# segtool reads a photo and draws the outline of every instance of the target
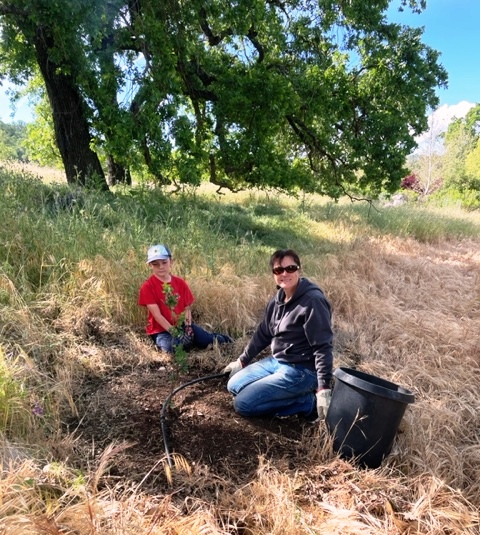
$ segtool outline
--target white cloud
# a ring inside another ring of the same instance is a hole
[[[463,101],[455,105],[448,105],[446,104],[438,108],[428,117],[429,131],[432,130],[439,133],[445,132],[454,118],[461,118],[465,117],[469,110],[476,105],[467,101]],[[418,140],[425,136],[431,135],[427,132],[418,137]]]
[[[469,110],[475,106],[475,104],[467,101],[462,101],[455,105],[444,105],[438,108],[431,113],[428,118],[429,129],[421,135],[415,138],[418,144],[418,148],[413,152],[418,154],[425,150],[432,151],[439,151],[443,150],[443,141],[438,137],[443,133],[447,131],[449,125],[455,118],[459,119],[465,117]]]

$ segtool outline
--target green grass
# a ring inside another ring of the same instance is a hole
[[[366,203],[333,203],[317,197],[301,200],[279,195],[272,198],[264,193],[231,195],[220,197],[199,191],[192,195],[168,196],[159,191],[142,188],[120,191],[115,194],[78,191],[63,185],[43,183],[37,179],[0,172],[0,183],[4,196],[0,211],[2,222],[0,260],[3,272],[27,295],[62,284],[80,261],[98,256],[116,262],[120,270],[125,264],[132,270],[135,263],[141,268],[148,245],[160,242],[168,244],[173,252],[181,275],[187,276],[192,269],[201,269],[214,277],[226,263],[235,265],[241,273],[260,274],[265,268],[265,261],[276,248],[292,247],[301,254],[328,254],[364,236],[386,235],[406,237],[425,242],[480,236],[480,216],[457,211],[441,212],[432,208],[407,205],[395,208],[372,207]]]
[[[372,235],[389,235],[403,238],[410,237],[423,243],[433,243],[443,240],[476,237],[480,236],[480,213],[469,213],[459,210],[441,211],[433,207],[421,206],[410,204],[392,208],[366,204],[358,202],[354,204],[336,204],[330,203],[323,207],[310,208],[308,214],[311,219],[321,222],[330,221],[355,229],[359,234]]]

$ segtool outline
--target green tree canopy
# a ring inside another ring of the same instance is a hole
[[[478,158],[480,154],[478,148],[480,137],[480,104],[478,104],[470,109],[464,118],[456,119],[451,122],[445,135],[444,173],[445,187],[461,191],[470,190],[480,190],[480,166],[478,162]]]
[[[438,53],[422,43],[422,30],[389,23],[386,16],[389,0],[351,1],[313,0],[260,1],[192,0],[186,2],[147,0],[0,0],[2,34],[0,63],[5,75],[18,82],[41,72],[53,114],[56,141],[70,181],[84,181],[89,174],[103,175],[94,150],[102,150],[120,169],[146,167],[161,184],[182,183],[197,184],[205,178],[222,187],[234,189],[253,186],[322,192],[336,198],[345,191],[368,190],[374,193],[395,190],[405,173],[404,160],[415,145],[414,137],[427,129],[426,111],[437,106],[436,87],[446,84],[446,73],[438,62]],[[424,0],[403,0],[402,5],[418,10],[425,6]]]
[[[475,182],[476,186],[475,189],[480,190],[480,140],[477,140],[476,144],[471,152],[467,155],[465,164],[466,168],[467,174],[470,175]]]
[[[26,135],[26,124],[22,122],[8,123],[4,123],[0,120],[0,160],[19,160],[24,161],[26,158],[26,152],[24,146],[24,142]]]

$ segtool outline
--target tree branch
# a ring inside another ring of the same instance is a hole
[[[199,11],[199,21],[201,28],[208,40],[210,46],[215,46],[219,44],[226,36],[231,35],[233,32],[231,28],[229,28],[220,34],[216,36],[212,31],[207,21],[207,14],[205,8],[201,7]]]
[[[380,212],[375,206],[372,199],[367,198],[363,197],[357,197],[348,192],[348,191],[342,183],[336,183],[336,184],[343,192],[345,196],[349,198],[352,203],[355,202],[367,202],[370,206],[372,208],[378,213],[380,213]]]
[[[185,85],[186,91],[192,100],[196,100],[201,99],[209,101],[217,101],[218,99],[217,95],[212,91],[199,87],[195,79],[196,78],[202,82],[207,81],[210,83],[214,80],[204,71],[190,69],[191,65],[198,65],[194,62],[186,63],[179,59],[177,62],[177,70],[181,77]]]
[[[333,168],[336,172],[337,166],[337,160],[330,154],[321,147],[315,134],[307,125],[292,115],[287,115],[286,118],[291,127],[298,136],[312,152],[318,152],[322,156],[328,159],[332,165]]]
[[[263,47],[257,39],[258,32],[257,34],[257,32],[252,25],[249,29],[247,35],[250,41],[258,52],[258,58],[257,62],[260,63],[264,60],[265,54],[264,48]]]

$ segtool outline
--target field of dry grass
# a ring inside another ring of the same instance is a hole
[[[320,283],[334,309],[335,366],[353,367],[401,385],[415,393],[415,403],[408,406],[391,453],[378,469],[362,469],[334,454],[324,424],[309,433],[289,453],[296,463],[270,462],[265,452],[257,451],[258,467],[254,475],[240,485],[232,478],[215,474],[207,465],[192,465],[187,458],[179,461],[171,486],[160,485],[157,494],[127,479],[113,484],[108,469],[129,445],[116,442],[101,450],[91,441],[92,454],[80,468],[78,436],[64,425],[67,413],[82,421],[84,407],[77,398],[78,386],[87,377],[100,379],[123,370],[157,362],[159,358],[143,338],[141,314],[124,298],[145,274],[135,270],[141,259],[124,257],[118,270],[118,259],[101,257],[77,264],[75,274],[62,288],[63,295],[39,295],[34,302],[27,302],[10,274],[0,271],[0,343],[4,393],[9,385],[7,378],[28,378],[29,383],[49,392],[49,414],[25,414],[21,404],[16,414],[30,436],[7,432],[1,438],[0,533],[10,534],[295,535],[301,534],[376,535],[479,535],[480,522],[480,238],[460,238],[420,242],[410,237],[359,234],[329,253],[317,253],[314,247],[306,247],[302,257],[306,276]],[[192,268],[187,276],[197,298],[195,311],[204,323],[237,333],[239,350],[273,290],[264,254],[265,275],[236,271],[234,263],[219,266],[214,281]],[[92,325],[97,320],[109,336],[94,336]],[[215,356],[219,370],[230,358],[218,351]],[[179,254],[178,265],[187,271],[189,259]],[[163,460],[152,456],[151,470]],[[190,358],[203,362],[201,352]],[[4,429],[15,428],[4,422]]]
[[[66,183],[66,178],[65,173],[62,169],[46,168],[33,163],[29,163],[16,161],[0,161],[0,166],[13,173],[26,174],[39,178],[45,183]]]

